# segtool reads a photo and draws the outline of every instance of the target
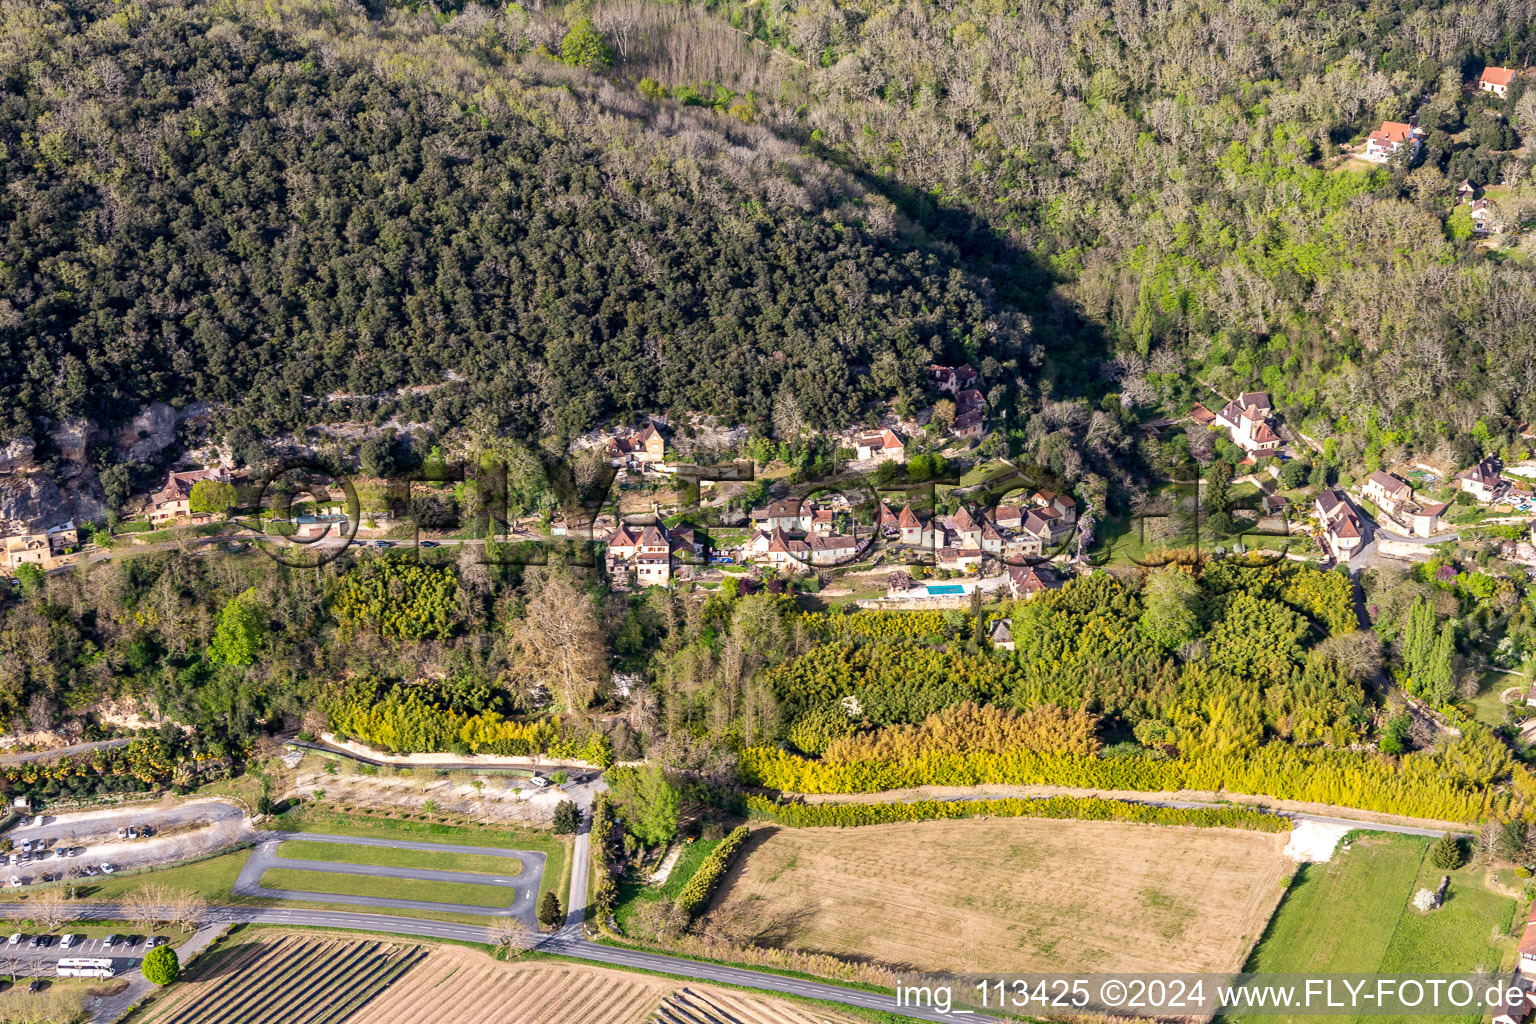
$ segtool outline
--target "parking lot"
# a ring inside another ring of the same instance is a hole
[[[174,805],[149,805],[123,809],[42,814],[22,820],[0,837],[11,842],[11,849],[0,855],[0,888],[12,888],[39,883],[113,874],[116,870],[181,859],[235,842],[244,827],[240,809],[226,802],[206,800]]]
[[[120,975],[139,966],[144,956],[152,947],[148,936],[123,933],[117,935],[115,943],[107,945],[106,937],[84,938],[76,937],[73,945],[67,948],[62,944],[62,934],[44,934],[45,946],[32,946],[36,932],[22,932],[23,937],[16,945],[9,942],[9,932],[0,941],[0,975],[53,976],[57,960],[66,957],[103,957],[112,959],[115,973]],[[165,944],[162,938],[158,944]]]

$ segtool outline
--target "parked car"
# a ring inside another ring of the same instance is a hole
[[[18,876],[10,876],[9,883],[10,887],[14,888],[23,886],[22,879]]]
[[[24,853],[30,853],[34,847],[34,842],[29,839],[22,842],[20,850]]]
[[[146,941],[146,947],[152,949],[157,947],[166,943],[166,938],[162,936],[151,936]]]
[[[30,818],[23,816],[18,819],[16,827],[27,827],[30,823]]]
[[[420,547],[425,548],[435,548],[439,546],[439,542],[428,540],[420,541]]]
[[[10,934],[7,944],[10,946],[17,946],[21,944],[25,937],[23,933],[18,933]]]
[[[100,866],[101,871],[105,874],[111,874],[115,871],[115,867],[110,862],[102,862]]]
[[[61,946],[66,949],[71,948],[75,943],[77,939],[77,936],[73,934],[65,934],[61,939]]]
[[[42,934],[38,934],[31,939],[30,946],[33,948],[39,948],[45,946],[45,936]]]
[[[127,839],[139,839],[139,829],[130,826],[127,833]]]
[[[528,779],[528,783],[535,788],[543,788],[549,786],[549,780],[541,776],[536,775]]]
[[[112,934],[103,938],[102,943],[103,947],[113,947],[119,942],[119,936]]]
[[[119,827],[116,832],[116,837],[119,839],[126,839],[128,831],[126,827]]]
[[[148,838],[152,836],[153,832],[150,826],[147,825],[140,828],[140,834],[142,838]]]

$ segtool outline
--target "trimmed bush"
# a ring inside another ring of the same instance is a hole
[[[147,981],[160,986],[168,985],[176,980],[180,969],[179,960],[174,949],[169,946],[160,946],[150,951],[144,958],[140,970]]]
[[[1105,759],[1022,751],[1005,754],[933,754],[891,761],[873,760],[834,765],[807,759],[772,748],[751,748],[743,753],[739,769],[746,784],[783,791],[813,794],[864,793],[921,786],[1044,785],[1135,791],[1221,790],[1450,821],[1475,821],[1503,810],[1508,798],[1488,789],[1455,785],[1436,754],[1409,754],[1397,760],[1366,753],[1272,744],[1253,752],[1209,755],[1189,760],[1157,760],[1141,757]]]
[[[683,887],[675,902],[676,909],[686,918],[691,919],[708,901],[715,887],[730,865],[731,860],[748,838],[749,830],[746,826],[740,826],[732,831],[703,861],[693,876]]]
[[[979,817],[1023,817],[1127,822],[1168,826],[1221,827],[1280,833],[1291,831],[1290,819],[1248,808],[1172,808],[1099,798],[1059,796],[1035,799],[1007,798],[984,800],[934,800],[863,804],[782,804],[761,796],[748,796],[747,803],[750,816],[790,827],[853,827],[876,824]]]

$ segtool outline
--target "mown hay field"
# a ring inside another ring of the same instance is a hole
[[[1286,836],[1238,830],[1062,820],[972,819],[845,828],[759,829],[726,878],[703,928],[731,940],[872,961],[901,970],[970,971],[1214,971],[1239,969],[1271,916],[1294,865],[1282,854]]]

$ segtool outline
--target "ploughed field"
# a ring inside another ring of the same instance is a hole
[[[469,949],[441,945],[400,981],[369,1002],[347,1024],[421,1024],[426,1021],[449,1021],[460,1024],[612,1024],[778,1024],[854,1024],[848,1018],[815,1006],[710,986],[684,985],[666,978],[581,965],[544,962],[504,963]]]
[[[144,1024],[339,1024],[413,968],[427,953],[427,948],[407,941],[265,933],[258,938],[211,950],[193,961],[184,980],[173,986],[138,1019]]]
[[[703,927],[734,940],[871,961],[899,969],[949,971],[1215,971],[1239,969],[1277,904],[1293,865],[1282,853],[1287,836],[1230,829],[1169,827],[1107,822],[1019,819],[972,819],[845,828],[761,829],[729,872]]]

